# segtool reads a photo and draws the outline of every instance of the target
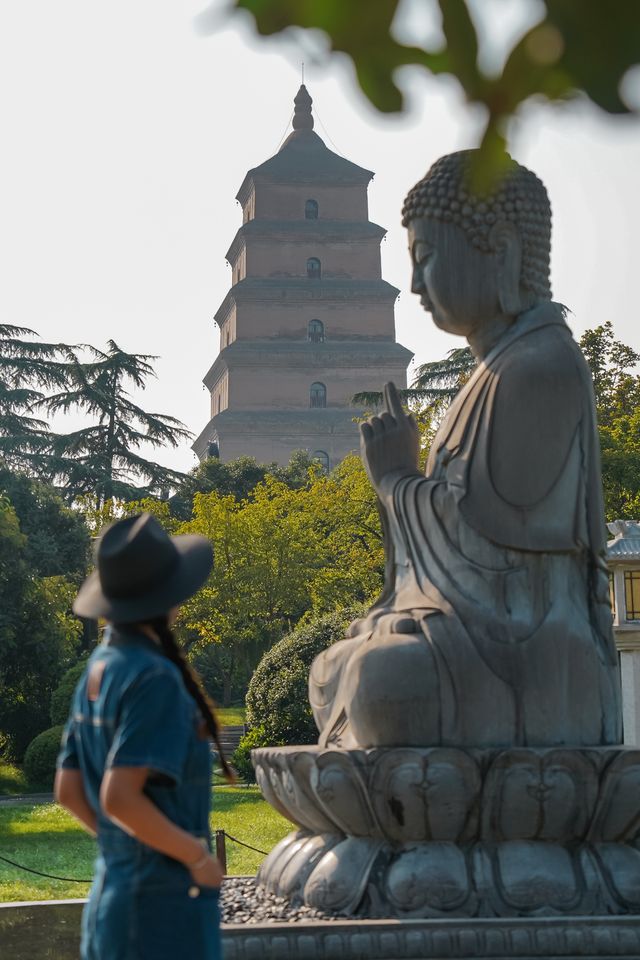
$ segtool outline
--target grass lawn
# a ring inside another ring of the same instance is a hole
[[[96,843],[56,804],[37,805],[0,806],[0,854],[32,868],[70,878],[91,878]],[[221,829],[253,846],[268,851],[294,827],[263,800],[257,787],[215,787],[212,821],[212,829]],[[51,880],[28,874],[0,861],[0,901],[22,901],[71,898],[87,896],[88,884]],[[260,855],[227,840],[228,873],[233,874],[254,874],[263,859]]]
[[[246,720],[246,708],[243,706],[220,707],[216,708],[216,714],[222,726],[230,726],[243,725]]]
[[[18,794],[30,793],[51,792],[51,785],[39,783],[32,784],[28,781],[20,767],[0,761],[0,796],[6,796]]]

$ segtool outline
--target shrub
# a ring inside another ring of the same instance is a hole
[[[231,757],[231,763],[237,772],[240,780],[246,783],[254,783],[256,778],[250,755],[251,750],[267,745],[268,742],[265,734],[264,727],[260,726],[247,732],[242,738],[238,746]]]
[[[52,786],[55,774],[57,756],[59,752],[63,729],[63,725],[57,725],[38,734],[29,745],[25,753],[23,768],[28,781],[32,784]]]
[[[362,613],[362,608],[341,610],[301,625],[271,648],[261,659],[250,682],[247,697],[247,724],[253,728],[262,728],[265,737],[259,745],[308,744],[317,742],[318,734],[308,700],[308,678],[311,665],[317,655],[338,640],[344,637],[346,624]]]
[[[70,709],[72,697],[76,686],[86,666],[86,659],[82,659],[65,673],[52,694],[50,711],[51,723],[55,726],[66,723]]]

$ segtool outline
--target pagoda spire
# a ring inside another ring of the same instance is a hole
[[[314,124],[312,113],[312,99],[306,87],[303,82],[300,87],[294,99],[294,114],[292,124],[294,130],[313,130]]]

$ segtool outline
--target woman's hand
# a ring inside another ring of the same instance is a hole
[[[210,853],[195,865],[189,866],[187,865],[195,884],[202,887],[208,887],[219,888],[224,878],[224,874],[220,862],[214,855]]]

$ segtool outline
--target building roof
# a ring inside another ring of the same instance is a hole
[[[332,340],[316,343],[305,340],[292,340],[277,337],[268,339],[236,340],[221,351],[203,379],[203,383],[211,389],[225,370],[248,366],[262,366],[266,363],[273,368],[289,367],[298,371],[306,369],[332,370],[338,368],[349,368],[385,366],[390,370],[394,367],[400,367],[405,370],[413,355],[411,351],[394,340]]]
[[[368,183],[374,175],[372,171],[367,170],[329,150],[313,129],[314,123],[311,110],[312,99],[303,83],[294,100],[293,130],[275,155],[258,166],[249,170],[236,197],[241,203],[245,200],[251,181],[264,180],[282,183]]]
[[[276,301],[303,302],[311,300],[329,302],[364,300],[393,303],[400,292],[398,288],[381,278],[371,279],[364,279],[289,277],[263,278],[248,277],[232,286],[214,316],[214,320],[219,324],[223,323],[233,304],[245,301]]]
[[[310,220],[287,220],[253,219],[246,222],[239,229],[226,255],[227,261],[232,262],[238,254],[244,241],[252,237],[261,237],[277,240],[343,242],[351,242],[355,240],[379,240],[387,233],[386,229],[370,221],[353,222],[341,220],[320,219]]]
[[[223,439],[224,435],[275,436],[306,437],[313,434],[320,444],[322,436],[354,436],[353,447],[357,447],[357,429],[353,418],[364,415],[363,409],[351,408],[295,409],[285,410],[275,408],[262,410],[225,410],[213,417],[191,446],[198,457],[206,455],[209,444],[217,437]]]
[[[607,559],[611,564],[611,561],[629,562],[640,561],[640,522],[617,520],[607,524],[609,531],[614,534],[614,538],[607,543]]]

